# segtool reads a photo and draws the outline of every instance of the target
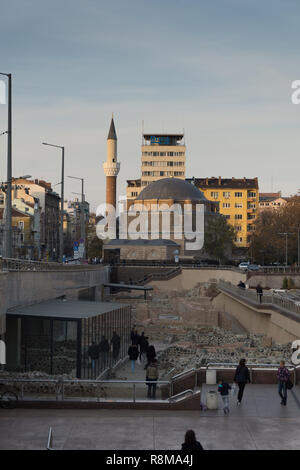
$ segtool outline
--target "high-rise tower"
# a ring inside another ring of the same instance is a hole
[[[106,203],[110,204],[116,208],[116,188],[117,176],[119,172],[120,168],[120,163],[117,162],[117,138],[114,123],[113,117],[112,117],[109,131],[107,139],[107,160],[103,163],[103,167],[106,178]]]

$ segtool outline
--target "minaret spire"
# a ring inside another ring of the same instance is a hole
[[[106,178],[106,204],[111,204],[116,210],[116,190],[117,176],[119,172],[120,168],[120,164],[117,160],[117,137],[114,123],[113,114],[112,115],[109,132],[107,139],[107,160],[103,163],[103,167]]]

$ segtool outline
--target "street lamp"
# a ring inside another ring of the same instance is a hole
[[[12,258],[12,200],[11,195],[12,173],[12,74],[4,73],[0,73],[0,75],[7,77],[8,81],[8,121],[7,130],[3,134],[7,133],[8,138],[7,143],[7,183],[6,210],[5,223],[6,231],[5,229],[4,250],[4,256],[8,258]]]
[[[281,233],[277,233],[280,235],[284,235],[286,238],[286,262],[286,266],[288,266],[288,235],[292,235],[295,233],[288,232],[285,232]]]
[[[80,232],[81,234],[81,238],[83,241],[83,245],[84,249],[82,257],[84,260],[85,256],[85,224],[84,205],[85,200],[84,189],[84,178],[76,177],[72,176],[68,176],[68,178],[76,179],[77,180],[81,180],[81,212],[80,216],[81,226]]]
[[[64,153],[65,147],[44,142],[41,144],[61,149],[62,151],[62,168],[61,173],[62,171],[61,182],[61,206],[59,234],[60,244],[60,250],[59,257],[61,262],[63,262],[64,247],[63,232],[63,225],[64,205]]]

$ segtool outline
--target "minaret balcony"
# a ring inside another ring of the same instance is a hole
[[[103,165],[105,176],[117,176],[120,170],[120,163],[118,162],[104,162]]]

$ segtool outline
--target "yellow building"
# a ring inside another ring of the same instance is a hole
[[[209,200],[219,202],[219,212],[226,217],[228,221],[235,229],[235,242],[238,247],[246,247],[249,245],[252,233],[255,231],[255,225],[259,204],[259,190],[257,177],[252,179],[244,178],[239,179],[235,178],[230,178],[212,177],[210,178],[193,178],[187,179],[203,192],[205,197]]]

